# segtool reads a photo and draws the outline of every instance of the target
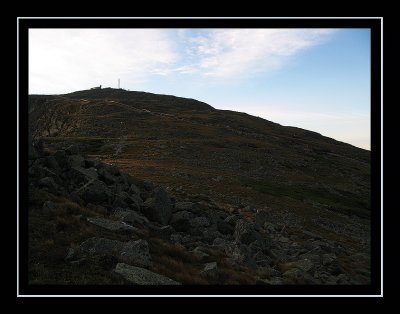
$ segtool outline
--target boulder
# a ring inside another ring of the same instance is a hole
[[[108,212],[107,208],[104,207],[100,205],[96,205],[91,203],[88,203],[86,206],[87,208],[96,212],[100,214],[104,215],[108,214]]]
[[[138,194],[130,194],[128,201],[128,203],[131,209],[133,210],[140,211],[143,205],[143,202],[141,198]]]
[[[177,231],[182,232],[188,232],[191,227],[190,220],[192,216],[192,214],[185,210],[172,214],[170,222],[171,226]]]
[[[117,259],[126,263],[143,267],[148,267],[152,265],[151,258],[149,251],[149,247],[147,241],[143,240],[140,240],[124,242],[102,238],[90,238],[82,243],[78,248],[78,251],[93,254],[97,254],[114,256]]]
[[[175,211],[190,211],[193,207],[194,203],[190,202],[176,202],[175,205]]]
[[[252,256],[254,256],[253,255],[250,248],[246,245],[245,245],[238,243],[237,244],[232,246],[227,250],[227,254],[231,257],[239,264],[245,264],[251,267],[253,267],[256,265],[254,260]]]
[[[213,224],[217,224],[218,222],[222,221],[228,217],[228,214],[224,211],[216,209],[209,209],[211,210],[207,210],[207,214],[210,219],[210,220]]]
[[[108,185],[112,185],[116,183],[118,178],[109,172],[109,168],[105,167],[102,167],[98,169],[99,179]]]
[[[98,217],[89,217],[88,216],[87,221],[95,225],[111,231],[121,232],[130,231],[134,230],[134,228],[126,223],[122,221],[116,221],[104,218]]]
[[[135,285],[179,285],[181,284],[169,278],[159,274],[153,272],[146,269],[132,266],[122,263],[118,263],[114,271],[119,274],[123,276],[127,281]]]
[[[259,237],[258,233],[254,230],[254,225],[251,223],[242,219],[241,218],[236,224],[234,232],[235,241],[239,243],[245,244],[248,245],[258,239]]]
[[[136,225],[147,226],[149,225],[149,222],[147,218],[139,213],[132,210],[128,210],[118,209],[114,214],[114,216],[123,221],[132,225]]]
[[[68,157],[65,151],[63,150],[59,150],[55,152],[54,155],[53,155],[58,164],[61,168],[67,168],[69,166],[68,161]]]
[[[200,259],[205,259],[203,258],[209,257],[209,254],[208,254],[204,252],[202,247],[196,247],[192,252],[196,257]]]
[[[253,260],[254,258],[256,264],[259,266],[265,267],[271,265],[272,261],[271,257],[268,256],[261,251],[259,251],[253,256]]]
[[[53,171],[58,172],[61,170],[61,169],[54,156],[48,156],[46,157],[45,166],[47,167]]]
[[[83,189],[82,196],[81,196],[84,201],[89,202],[96,204],[102,203],[103,202],[107,202],[110,195],[110,192],[107,186],[102,182],[98,180],[95,180],[88,185],[88,186]]]
[[[153,192],[152,197],[147,200],[146,201],[143,206],[143,213],[149,220],[157,222],[163,225],[167,225],[171,217],[172,211],[172,205],[169,196],[165,190],[161,187],[156,187]]]
[[[170,239],[171,236],[175,231],[173,227],[169,225],[167,225],[159,228],[157,227],[153,228],[153,231],[160,237],[164,239]]]
[[[65,149],[65,152],[69,155],[78,155],[79,153],[79,149],[78,145],[70,145],[69,147]]]
[[[216,262],[212,262],[204,264],[204,267],[202,271],[201,270],[201,274],[212,279],[214,279],[218,278],[218,272],[219,274],[218,267],[218,266]]]
[[[263,225],[268,221],[269,217],[269,214],[267,210],[263,209],[258,209],[255,215],[255,219],[254,219],[256,226],[261,228],[265,226]]]
[[[132,194],[136,195],[140,195],[140,191],[141,192],[139,188],[134,184],[131,184],[130,188],[129,189],[129,193]]]
[[[73,170],[83,175],[88,181],[94,179],[92,180],[97,180],[98,178],[98,176],[97,169],[93,167],[89,168],[77,167],[72,167]]]
[[[323,254],[322,257],[322,264],[324,265],[328,265],[332,263],[332,262],[336,260],[336,256],[335,254],[331,254],[327,253],[328,254]]]
[[[210,226],[210,222],[208,218],[204,217],[197,217],[190,220],[190,224],[192,228],[202,228]]]
[[[142,239],[134,241],[130,241],[124,244],[122,249],[120,252],[120,259],[127,263],[132,264],[140,265],[146,267],[151,266],[151,259],[148,242]]]
[[[207,229],[203,231],[202,240],[208,243],[212,244],[215,239],[218,238],[222,238],[223,236],[217,231],[212,230],[208,229]]]
[[[176,218],[172,220],[171,220],[170,224],[176,231],[181,232],[187,232],[190,230],[191,226],[189,219],[183,218]]]
[[[28,158],[31,160],[36,159],[38,157],[38,153],[36,149],[33,144],[33,140],[31,132],[29,132],[28,135]]]
[[[118,194],[115,198],[113,204],[112,202],[112,207],[115,208],[121,208],[125,210],[128,210],[129,208],[129,206],[127,202],[126,201],[127,199],[119,195]]]
[[[234,227],[239,219],[240,219],[240,216],[238,215],[231,215],[227,217],[223,220],[227,223],[233,226]]]
[[[59,186],[57,185],[52,177],[44,177],[38,181],[38,186],[42,188],[47,188],[50,192],[54,193],[55,191],[56,193],[59,188]]]
[[[269,279],[260,279],[264,284],[269,285],[282,285],[284,283],[282,279],[283,278],[277,277],[273,277]]]
[[[83,157],[79,155],[70,155],[72,156],[68,156],[67,159],[68,166],[72,168],[73,167],[84,167],[85,165],[85,161]]]
[[[219,232],[225,235],[229,235],[233,234],[234,230],[234,229],[233,225],[228,223],[225,221],[221,221],[217,223],[217,227]]]
[[[51,201],[46,201],[45,203],[44,201],[43,208],[42,206],[43,211],[48,212],[59,213],[66,209],[60,204],[56,203],[55,203]]]
[[[303,260],[298,260],[300,261],[293,262],[293,266],[303,271],[304,272],[308,272],[310,271],[314,268],[314,264],[311,260],[307,259],[301,259]]]

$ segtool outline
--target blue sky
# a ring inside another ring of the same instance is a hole
[[[31,29],[29,33],[29,94],[59,94],[86,89],[98,85],[117,87],[117,79],[121,78],[121,88],[193,98],[206,102],[216,108],[245,112],[277,123],[309,129],[365,149],[370,149],[370,29],[126,29]]]

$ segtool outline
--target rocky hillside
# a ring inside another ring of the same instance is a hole
[[[368,152],[306,130],[283,126],[241,113],[217,110],[202,102],[177,97],[109,89],[54,96],[30,96],[29,109],[30,132],[35,147],[31,146],[29,166],[29,275],[30,283],[95,284],[362,284],[370,282],[370,243],[369,232],[370,194],[370,164]]]

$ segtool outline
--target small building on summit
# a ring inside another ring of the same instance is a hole
[[[102,85],[98,86],[91,88],[92,90],[95,89],[101,89],[102,87]]]

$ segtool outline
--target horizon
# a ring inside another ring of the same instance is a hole
[[[370,29],[181,29],[90,29],[29,29],[29,94],[60,95],[101,85],[112,88],[118,85],[119,78],[123,89],[195,99],[206,103],[217,109],[242,112],[280,124],[309,130],[363,149],[370,150]]]

